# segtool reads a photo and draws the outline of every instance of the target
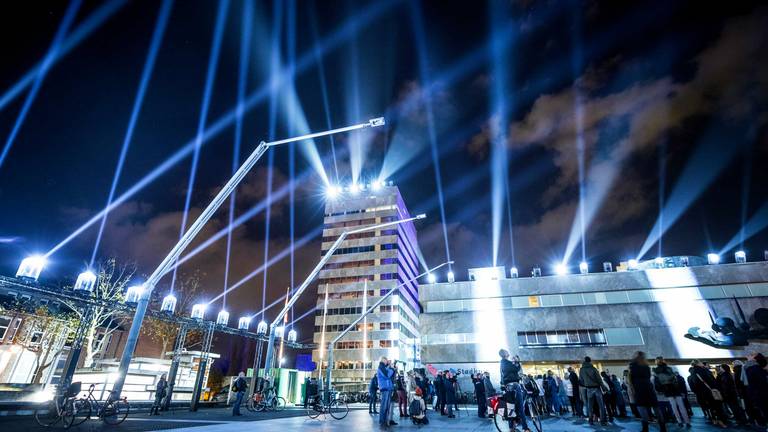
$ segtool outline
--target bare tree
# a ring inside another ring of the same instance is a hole
[[[142,326],[142,334],[147,336],[153,341],[161,345],[160,358],[164,358],[171,347],[180,329],[179,324],[158,319],[149,316],[144,322]],[[173,294],[177,299],[176,311],[186,311],[190,310],[197,296],[200,286],[199,281],[201,280],[197,272],[192,275],[180,280],[177,283]],[[152,295],[150,306],[151,309],[159,310],[165,293],[161,294],[156,288]],[[196,332],[190,332],[187,336],[187,342],[192,343],[199,338]]]
[[[93,367],[94,357],[104,349],[104,344],[108,342],[111,334],[119,328],[126,318],[121,311],[105,305],[106,306],[91,306],[92,312],[90,324],[84,339],[84,350],[85,354],[83,367]],[[121,302],[124,298],[124,294],[135,271],[135,267],[131,265],[117,265],[115,258],[110,258],[99,265],[97,282],[94,288],[93,295],[96,299],[112,302]],[[72,301],[64,300],[64,302],[77,316],[81,320],[85,319],[86,310]],[[96,342],[97,329],[103,329],[104,336]]]

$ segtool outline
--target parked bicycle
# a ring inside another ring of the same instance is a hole
[[[248,410],[253,412],[272,411],[282,411],[286,405],[286,401],[283,397],[277,396],[274,388],[269,388],[261,392],[254,392],[253,396],[248,401],[246,406]]]
[[[349,408],[346,402],[342,399],[337,398],[335,393],[331,393],[331,401],[327,403],[321,394],[310,396],[306,409],[308,417],[315,419],[321,415],[330,414],[335,419],[340,420],[346,417],[349,411]]]
[[[51,427],[61,422],[64,428],[68,428],[74,424],[75,418],[75,409],[74,404],[75,398],[81,390],[81,382],[75,382],[70,385],[64,394],[55,396],[45,409],[36,410],[34,416],[38,424],[44,427]]]
[[[125,397],[115,400],[113,396],[115,392],[110,391],[110,396],[106,402],[101,402],[94,397],[95,384],[90,384],[87,396],[74,400],[74,420],[72,425],[76,426],[91,418],[95,410],[97,418],[110,425],[116,425],[122,423],[127,417],[130,411],[130,405]]]

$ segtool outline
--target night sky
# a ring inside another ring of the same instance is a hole
[[[466,268],[492,265],[496,238],[498,265],[517,266],[525,276],[536,263],[548,273],[570,248],[569,264],[575,269],[583,255],[578,237],[567,247],[570,234],[581,232],[578,221],[580,194],[586,204],[584,256],[593,269],[636,256],[647,242],[645,257],[725,252],[727,262],[741,245],[738,233],[746,225],[744,247],[750,260],[762,259],[768,244],[768,134],[768,8],[758,2],[574,1],[408,2],[404,1],[254,2],[245,94],[262,96],[243,113],[240,161],[261,141],[352,124],[385,115],[387,128],[314,141],[319,158],[312,164],[312,143],[295,146],[295,240],[322,226],[325,184],[316,167],[322,166],[331,183],[347,184],[357,173],[363,181],[384,175],[398,185],[413,214],[424,212],[430,217],[417,225],[424,261],[433,267],[447,259],[432,151],[439,158],[448,242],[458,279],[466,279]],[[13,275],[23,255],[47,252],[105,206],[162,2],[133,1],[123,6],[50,67],[0,167],[0,274]],[[219,3],[212,1],[176,1],[171,11],[117,187],[117,197],[196,137]],[[188,155],[109,214],[96,258],[116,257],[120,262],[135,263],[141,276],[150,273],[178,238],[192,160]],[[17,3],[0,14],[1,49],[0,88],[3,96],[46,55],[69,4],[63,1]],[[237,106],[244,1],[229,2],[205,127],[210,126]],[[230,175],[236,131],[231,121],[202,146],[189,215],[194,217]],[[265,214],[261,212],[233,232],[229,286],[264,263]],[[98,232],[98,222],[52,255],[41,280],[66,284],[89,264]],[[226,236],[180,267],[181,274],[201,273],[205,300],[223,291]],[[236,217],[266,198],[268,157],[264,157],[237,191]],[[288,193],[271,206],[270,257],[289,247],[291,229]],[[259,274],[226,297],[233,317],[260,310],[263,275]],[[0,145],[5,148],[29,93],[30,85],[0,108]],[[297,285],[321,257],[319,235],[295,250],[294,280]],[[288,255],[268,269],[267,303],[283,294],[292,277]],[[274,148],[273,191],[290,186],[290,150]],[[64,39],[107,2],[84,1]],[[199,237],[202,241],[229,224],[226,204]],[[297,323],[301,341],[311,338],[312,318]],[[297,317],[313,306],[316,297],[309,293],[294,310]],[[661,207],[663,235],[660,249],[654,238]],[[167,277],[157,288],[165,292],[171,279]],[[514,255],[510,243],[510,220],[513,226]]]

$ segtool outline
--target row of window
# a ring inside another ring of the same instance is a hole
[[[531,347],[546,346],[550,347],[567,346],[598,346],[607,344],[605,334],[603,329],[585,329],[581,330],[540,331],[522,332],[518,332],[518,345],[522,347]]]
[[[324,215],[325,217],[345,215],[348,214],[352,214],[367,213],[387,210],[391,210],[396,209],[396,205],[386,205],[365,209],[358,209],[343,211],[338,212],[328,213]]]
[[[352,361],[338,361],[334,363],[334,369],[345,370],[361,370],[363,369],[367,370],[371,370],[373,366],[372,362]],[[323,368],[327,368],[327,363],[325,363]]]
[[[362,341],[344,341],[336,343],[335,349],[341,350],[345,350],[362,349],[364,346]],[[371,349],[373,348],[373,341],[368,340],[365,347]]]
[[[365,231],[367,232],[356,233],[350,234],[346,236],[345,240],[349,240],[369,238],[375,237],[376,234],[375,231]],[[322,237],[322,242],[333,242],[338,239],[339,235],[335,235],[337,236],[332,236]]]
[[[375,265],[375,260],[364,260],[362,261],[356,261],[333,263],[329,263],[324,266],[324,270],[338,269],[349,268],[370,267]]]
[[[676,302],[698,300],[723,299],[738,297],[757,297],[768,296],[768,283],[711,286],[614,291],[524,296],[503,297],[457,300],[444,300],[427,302],[425,306],[427,313],[465,311],[483,311],[505,309],[594,305],[605,304],[621,304],[651,302]]]
[[[334,251],[333,255],[340,255],[356,253],[372,252],[376,249],[374,245],[369,245],[367,246],[360,246],[343,248],[339,248]],[[327,252],[327,250],[321,250],[321,256],[324,256]]]
[[[350,314],[361,315],[363,311],[363,307],[346,307],[344,308],[328,308],[325,314],[328,315],[348,315]],[[315,316],[322,316],[324,313],[324,309],[317,309]]]
[[[361,219],[346,221],[337,222],[326,224],[325,227],[327,229],[339,228],[348,227],[354,227],[364,225],[371,225],[375,224],[376,220],[375,218],[368,218],[366,219]]]
[[[588,346],[625,346],[644,345],[644,339],[640,328],[635,327],[627,328],[577,329],[571,330],[531,331],[517,332],[518,345],[523,348],[546,348]],[[440,334],[421,335],[421,345],[446,345],[469,344],[482,344],[489,341],[489,335],[485,333],[448,333]]]
[[[373,331],[375,327],[378,330],[400,330],[401,326],[400,323],[384,322],[378,323],[367,323],[367,329],[369,331]],[[340,332],[346,329],[350,324],[328,324],[324,327],[326,332]],[[363,331],[364,327],[366,327],[363,323],[359,323],[350,331]],[[316,325],[313,332],[317,333],[322,331],[322,326]]]
[[[328,293],[328,299],[338,300],[341,299],[352,299],[363,298],[365,295],[365,290],[361,290],[359,291],[352,291],[344,292]],[[318,300],[324,303],[325,299],[325,294],[318,294]],[[373,290],[368,290],[368,296],[375,296],[375,291]]]
[[[318,280],[319,284],[340,284],[359,283],[363,283],[366,281],[374,281],[375,277],[374,275],[362,275],[360,276],[337,277],[327,278],[321,278]]]

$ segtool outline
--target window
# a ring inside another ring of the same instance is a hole
[[[41,343],[43,336],[43,332],[38,331],[34,332],[33,332],[29,342],[31,346],[32,345],[38,345]]]
[[[575,346],[585,346],[606,345],[606,339],[603,329],[586,329],[582,330],[564,330],[542,331],[518,332],[518,342],[521,347],[552,347]]]
[[[11,319],[6,317],[0,317],[0,339],[1,341],[4,337],[11,322]]]

